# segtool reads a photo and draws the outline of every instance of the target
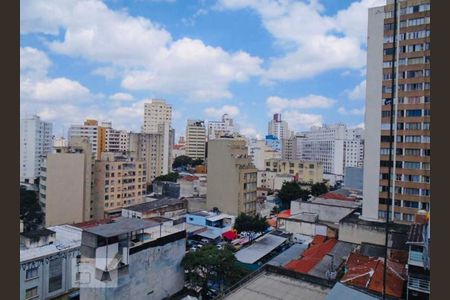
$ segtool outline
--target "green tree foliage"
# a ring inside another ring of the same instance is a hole
[[[181,266],[184,268],[186,276],[186,281],[193,287],[202,287],[202,292],[201,292],[203,299],[208,298],[206,294],[208,289],[208,283],[219,283],[222,290],[226,287],[228,287],[239,281],[243,277],[249,273],[237,264],[237,261],[232,251],[227,248],[220,250],[214,245],[206,245],[195,252],[187,253],[181,262]]]
[[[180,155],[174,159],[174,161],[172,165],[173,168],[186,167],[192,163],[192,159],[188,156],[184,155]]]
[[[37,193],[33,191],[28,190],[24,187],[20,186],[20,217],[23,221],[24,227],[24,231],[30,231],[35,230],[42,226],[44,219],[44,214],[40,205]]]
[[[290,208],[290,203],[292,200],[301,199],[305,201],[308,199],[310,192],[304,189],[302,189],[298,182],[293,181],[291,182],[284,182],[281,189],[278,193],[278,198],[281,200],[283,208],[286,209]]]
[[[311,186],[311,194],[314,196],[319,196],[325,194],[329,191],[327,185],[324,183],[316,183]]]
[[[176,182],[179,177],[179,174],[176,172],[172,172],[165,175],[162,175],[155,178],[154,181],[167,181]]]
[[[265,217],[260,217],[262,216],[258,215],[253,216],[242,213],[236,218],[234,226],[238,233],[245,232],[262,233],[266,231],[269,226]]]

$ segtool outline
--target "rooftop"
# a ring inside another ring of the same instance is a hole
[[[243,263],[253,264],[268,254],[282,244],[287,240],[285,237],[274,235],[269,233],[256,240],[253,244],[236,252],[235,255],[238,260]]]
[[[124,209],[143,213],[154,210],[164,207],[178,204],[183,203],[187,200],[182,199],[178,199],[174,198],[165,197],[156,200],[142,203],[126,207]]]
[[[239,299],[254,300],[324,300],[330,290],[329,288],[316,284],[275,273],[262,271],[258,274],[223,298],[229,300]]]
[[[281,267],[288,263],[291,260],[300,258],[300,257],[307,248],[309,246],[306,244],[302,244],[296,243],[278,255],[268,262],[268,264]]]
[[[81,246],[81,236],[82,230],[73,226],[69,225],[60,225],[58,226],[50,227],[49,230],[55,233],[55,241],[51,244],[46,245],[27,249],[23,247],[20,248],[20,261],[21,263],[48,256],[63,251],[77,248]]]
[[[361,288],[370,290],[381,294],[383,290],[383,273],[385,264],[383,258],[365,256],[357,253],[352,253],[347,260],[346,269],[347,270],[346,274],[342,277],[341,282]],[[406,272],[405,265],[388,260],[386,293],[391,296],[401,298],[402,296],[404,283],[406,278]]]
[[[103,224],[85,229],[85,231],[93,234],[107,238],[112,237],[131,232],[145,229],[150,227],[159,226],[159,223],[135,218],[119,218],[111,223]]]
[[[331,290],[327,297],[326,296],[325,300],[375,300],[379,299],[379,298],[369,294],[367,292],[358,290],[356,289],[338,282],[335,285]]]

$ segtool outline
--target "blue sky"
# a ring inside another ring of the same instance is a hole
[[[242,133],[251,136],[264,136],[271,113],[280,112],[292,129],[297,131],[325,123],[343,122],[353,127],[362,126],[364,117],[367,11],[368,7],[383,5],[383,0],[364,0],[360,1],[220,0],[189,1],[173,0],[29,0],[21,0],[21,115],[35,113],[54,124],[54,134],[61,135],[72,124],[78,124],[88,117],[111,122],[115,128],[137,131],[142,124],[144,101],[153,98],[164,98],[174,107],[173,124],[178,136],[183,134],[187,118],[216,120],[225,112],[234,117]]]

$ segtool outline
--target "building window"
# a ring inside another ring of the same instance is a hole
[[[405,214],[404,212],[403,216],[403,220],[409,222],[415,221],[414,220],[414,215],[412,214]]]
[[[25,299],[30,299],[34,298],[38,296],[38,287],[32,287],[34,288],[26,289],[25,295]]]
[[[57,258],[49,261],[49,282],[48,289],[49,293],[56,291],[62,288],[62,258]]]
[[[26,280],[34,279],[34,278],[38,277],[38,267],[33,267],[35,268],[31,268],[27,270],[26,271]]]

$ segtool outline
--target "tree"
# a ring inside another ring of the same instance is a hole
[[[327,193],[328,192],[328,188],[326,184],[324,183],[316,183],[311,186],[311,194],[314,196],[319,196]]]
[[[262,233],[266,231],[269,226],[265,217],[260,217],[262,216],[258,215],[253,216],[242,213],[236,218],[235,222],[234,227],[238,233],[245,232],[258,233]]]
[[[179,177],[179,174],[176,172],[172,172],[165,175],[162,175],[155,178],[154,181],[167,181],[176,182]]]
[[[181,262],[181,266],[184,268],[186,276],[186,280],[192,287],[201,287],[202,298],[207,300],[208,296],[207,293],[210,285],[219,284],[222,290],[236,283],[243,277],[249,273],[237,264],[237,261],[232,251],[226,247],[221,250],[214,245],[206,245],[195,252],[187,253]]]
[[[173,163],[172,166],[174,169],[177,168],[182,167],[186,167],[192,163],[192,159],[188,156],[184,155],[180,155],[175,158]]]
[[[198,165],[202,165],[204,162],[204,160],[200,159],[196,159],[191,162],[191,166],[194,167]]]
[[[28,190],[22,186],[20,188],[20,219],[22,219],[24,226],[24,231],[30,231],[35,230],[42,226],[44,219],[44,214],[40,205],[37,193],[33,191]]]
[[[290,203],[292,200],[301,199],[305,202],[308,198],[310,193],[306,190],[301,188],[301,187],[298,182],[293,181],[291,182],[284,182],[281,189],[278,193],[278,198],[281,200],[282,206],[285,210],[286,209],[290,208]]]

